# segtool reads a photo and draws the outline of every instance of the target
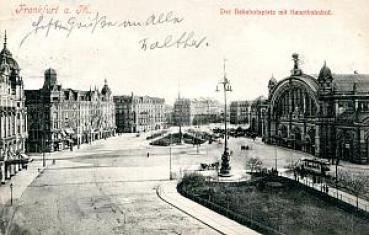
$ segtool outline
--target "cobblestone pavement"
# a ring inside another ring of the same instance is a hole
[[[188,170],[201,163],[212,163],[219,160],[223,149],[223,143],[204,144],[198,149],[191,145],[172,146],[171,152],[168,147],[156,147],[150,146],[144,135],[137,137],[133,135],[124,135],[104,140],[97,141],[89,145],[84,145],[72,152],[68,150],[45,155],[49,160],[47,169],[24,191],[22,196],[13,207],[15,212],[9,234],[62,234],[212,234],[216,231],[165,203],[158,198],[154,189],[161,183],[169,178],[169,169],[176,173]],[[230,138],[230,149],[233,153],[231,164],[233,170],[239,171],[245,170],[247,159],[254,156],[260,157],[265,167],[273,167],[277,158],[279,168],[285,167],[290,160],[308,156],[306,154],[263,144],[260,140],[253,141],[245,138]],[[36,163],[42,161],[42,155],[32,155]],[[252,150],[240,150],[240,145],[248,144]],[[55,165],[50,164],[50,159],[56,159]],[[172,163],[170,168],[170,151]],[[146,156],[150,151],[150,158]]]
[[[162,201],[156,196],[156,187],[163,181],[168,180],[168,169],[167,165],[162,166],[163,161],[167,162],[167,156],[153,156],[149,158],[136,155],[132,156],[120,155],[120,150],[116,147],[119,142],[128,142],[124,136],[98,143],[88,148],[72,153],[68,151],[51,155],[58,159],[55,165],[49,164],[48,168],[28,186],[23,195],[14,206],[15,212],[8,234],[217,234],[219,233],[193,218]],[[99,151],[94,147],[98,147]]]
[[[42,162],[38,161],[29,163],[27,169],[23,169],[17,172],[11,179],[6,181],[5,184],[0,185],[0,234],[6,233],[5,232],[9,222],[14,214],[14,206],[10,204],[12,199],[13,204],[16,205],[18,201],[22,196],[25,190],[39,174],[42,174],[43,170]],[[12,183],[12,190],[9,188]]]

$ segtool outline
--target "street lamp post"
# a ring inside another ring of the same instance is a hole
[[[274,148],[275,162],[275,170],[278,171],[278,165],[277,150],[277,146],[276,144]]]
[[[183,105],[180,110],[179,124],[178,122],[179,126],[179,132],[180,144],[182,144],[182,123],[183,121],[182,117],[183,119],[182,114],[183,116],[182,111]]]
[[[171,146],[170,144],[169,155],[169,179],[172,180],[172,151]]]
[[[224,137],[225,137],[224,152],[221,158],[221,166],[219,174],[219,176],[224,177],[231,177],[230,156],[228,145],[227,128],[227,92],[231,92],[232,88],[229,81],[226,76],[225,65],[225,61],[227,60],[224,60],[224,76],[222,81],[219,81],[216,87],[216,91],[218,92],[220,91],[218,85],[219,85],[223,86],[224,98],[224,126],[225,130]]]
[[[11,183],[10,186],[10,200],[12,206],[13,203],[13,183]]]
[[[42,155],[43,167],[47,166],[46,165],[45,158],[45,134],[43,131],[42,138]]]
[[[172,170],[172,147],[171,149],[172,141],[172,134],[170,131],[170,138],[169,153],[169,180],[172,180],[172,172],[171,174]]]

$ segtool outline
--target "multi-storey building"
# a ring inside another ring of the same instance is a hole
[[[235,101],[231,102],[230,109],[230,124],[249,124],[249,130],[260,136],[262,136],[265,130],[264,123],[264,116],[266,115],[267,107],[268,107],[267,98],[261,96],[256,99],[251,101]]]
[[[23,81],[20,75],[20,68],[16,60],[13,59],[12,54],[7,47],[7,39],[5,34],[3,50],[0,53],[0,162],[1,182],[5,184],[5,179],[10,177],[23,167],[21,166],[19,161],[22,157],[25,151],[25,143],[27,136],[27,110],[25,106],[25,101]]]
[[[250,111],[249,115],[250,125],[249,127],[251,131],[259,136],[264,136],[264,135],[266,131],[265,120],[264,122],[267,113],[268,107],[268,105],[267,98],[263,96],[259,96],[259,97],[252,101],[250,107]]]
[[[269,82],[268,112],[264,119],[266,128],[265,137],[266,142],[281,145],[310,153],[316,156],[331,159],[341,159],[359,163],[369,163],[369,75],[360,74],[356,72],[352,74],[333,74],[325,62],[317,76],[304,74],[300,67],[298,54],[293,55],[294,66],[291,71],[291,75],[277,82],[273,77]]]
[[[191,107],[192,103],[191,99],[185,98],[177,98],[175,102],[173,108],[173,123],[177,125],[192,125],[193,116],[192,115]]]
[[[178,125],[198,125],[212,123],[221,121],[222,106],[218,101],[211,99],[199,98],[201,99],[194,99],[182,98],[178,97],[174,104],[173,110],[173,114],[174,122]]]
[[[230,105],[230,123],[233,124],[247,124],[249,123],[250,109],[251,108],[250,105],[249,101],[232,101]]]
[[[88,143],[98,139],[110,137],[114,135],[116,130],[115,119],[115,108],[111,91],[106,80],[101,92],[95,88],[94,90],[84,91],[62,88],[62,85],[58,84],[57,75],[55,69],[49,68],[44,72],[44,83],[42,88],[37,90],[26,90],[26,105],[29,111],[28,120],[28,126],[29,138],[27,141],[27,151],[32,152],[53,151],[62,150],[66,148],[71,148],[75,145],[79,145],[83,143]]]
[[[167,127],[171,125],[173,125],[173,119],[174,121],[173,114],[173,106],[166,104],[164,108],[164,113],[165,117],[166,127]]]
[[[146,96],[134,96],[133,94],[130,96],[114,96],[114,101],[116,108],[116,114],[117,132],[122,133],[146,132],[148,131],[162,129],[166,123],[165,108],[165,99],[161,98]]]

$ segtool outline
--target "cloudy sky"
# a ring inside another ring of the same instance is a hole
[[[353,73],[354,69],[362,73],[369,73],[369,17],[366,12],[369,6],[366,0],[357,0],[354,5],[350,0],[237,0],[230,1],[212,0],[205,1],[195,0],[182,1],[174,0],[149,1],[145,0],[113,0],[85,1],[65,0],[61,1],[0,0],[0,16],[1,44],[6,28],[8,36],[8,47],[21,67],[26,89],[36,89],[42,86],[44,70],[51,66],[57,70],[59,82],[65,87],[84,89],[96,86],[101,89],[106,77],[115,95],[131,93],[163,97],[171,104],[177,96],[179,84],[182,97],[197,97],[201,96],[221,98],[221,94],[214,93],[217,81],[223,77],[223,59],[227,58],[226,71],[234,90],[230,96],[231,100],[253,99],[260,95],[267,95],[267,83],[272,74],[279,80],[287,76],[292,67],[291,54],[296,52],[301,55],[303,71],[308,74],[317,74],[325,60],[334,73]],[[331,10],[332,16],[308,16],[278,15],[278,10]],[[204,39],[198,48],[177,46],[176,42],[184,32],[187,36],[192,32],[196,42]],[[43,13],[43,19],[39,21],[40,13],[27,13],[19,7],[21,3],[26,7],[58,7],[55,14]],[[232,14],[235,8],[249,10],[275,10],[277,15],[260,16],[240,15]],[[143,50],[142,39],[151,44],[158,41],[160,46],[171,37],[170,48],[150,49],[150,44]],[[145,25],[148,18],[154,14],[157,21],[160,14],[168,17],[169,22]],[[142,26],[124,27],[124,21],[136,22]],[[78,15],[75,10],[81,4],[89,5]],[[105,25],[107,21],[121,23],[120,27]],[[221,9],[231,10],[232,15],[220,15]],[[172,17],[177,17],[182,21],[175,23],[171,22]],[[78,28],[77,22],[83,23],[86,27]],[[90,24],[96,25],[94,33]],[[49,22],[55,23],[48,30]],[[69,8],[69,13],[64,13],[65,8]],[[59,27],[55,27],[57,20]]]

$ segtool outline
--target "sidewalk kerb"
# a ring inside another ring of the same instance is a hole
[[[191,214],[175,205],[162,197],[161,192],[161,185],[159,185],[156,189],[156,193],[159,198],[163,201],[175,208],[184,213],[200,222],[205,225],[219,233],[223,235],[227,235],[228,234],[224,233],[216,228],[207,223]]]

